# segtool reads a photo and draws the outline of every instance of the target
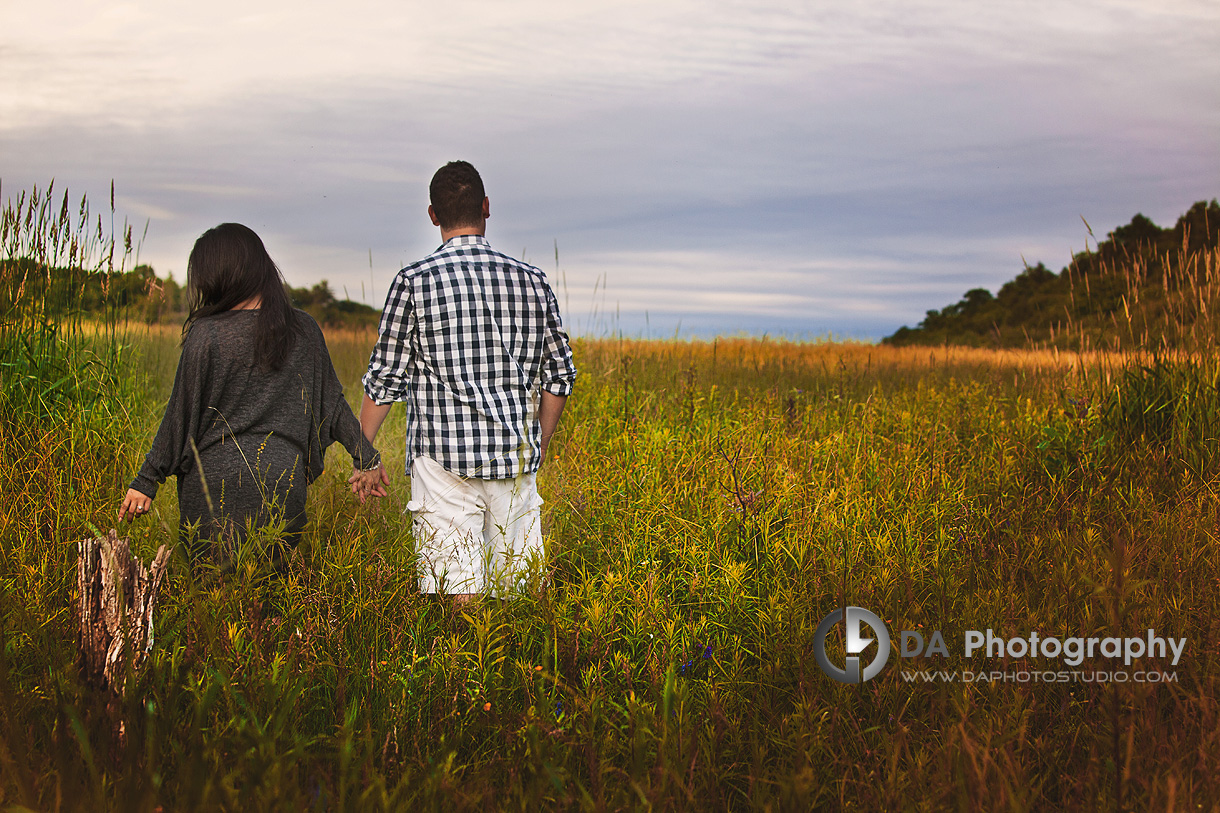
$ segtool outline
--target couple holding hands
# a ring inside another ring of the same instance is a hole
[[[290,304],[282,276],[254,231],[230,222],[207,231],[195,243],[188,262],[188,313],[173,391],[154,443],[121,506],[120,519],[147,513],[161,481],[176,474],[180,509],[180,536],[197,560],[211,543],[233,544],[258,527],[283,522],[285,544],[295,546],[305,527],[306,487],[322,473],[325,449],[336,440],[352,455],[351,488],[362,499],[385,496],[389,479],[373,441],[395,400],[406,403],[406,465],[411,477],[410,509],[418,548],[420,591],[466,600],[478,595],[507,596],[528,559],[543,556],[539,494],[534,480],[577,374],[554,294],[541,270],[492,250],[484,236],[490,209],[481,178],[471,164],[458,160],[439,169],[431,180],[429,215],[444,242],[434,253],[400,271],[391,284],[364,382],[364,396],[358,420],[348,406],[317,322]]]

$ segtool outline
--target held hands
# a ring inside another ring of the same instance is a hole
[[[348,480],[353,494],[357,495],[361,503],[365,502],[369,496],[380,497],[387,497],[387,492],[384,487],[389,484],[389,478],[383,464],[374,469],[367,471],[354,470]]]
[[[145,514],[151,509],[152,498],[134,489],[129,489],[120,508],[119,519],[121,521],[130,516],[129,521]]]

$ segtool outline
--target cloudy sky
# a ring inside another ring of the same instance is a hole
[[[1100,237],[1139,211],[1168,226],[1194,201],[1220,196],[1220,4],[1212,0],[910,0],[861,3],[712,0],[451,2],[293,2],[127,3],[0,0],[0,181],[4,198],[51,180],[102,205],[114,180],[119,215],[148,228],[141,259],[181,280],[193,238],[214,224],[233,219],[256,228],[294,286],[328,279],[336,290],[379,306],[396,268],[435,249],[439,237],[426,218],[427,181],[440,163],[463,157],[481,169],[491,200],[490,241],[547,269],[576,332],[826,335],[878,338],[979,286],[995,288],[1030,261],[1057,269],[1086,244],[1084,217]]]

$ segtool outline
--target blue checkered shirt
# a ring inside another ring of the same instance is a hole
[[[416,456],[428,456],[459,476],[501,480],[539,469],[541,427],[535,416],[540,389],[563,397],[570,393],[577,373],[554,293],[541,270],[492,250],[482,235],[454,236],[431,255],[401,270],[391,285],[379,326],[379,336],[363,380],[366,394],[377,404],[406,401],[406,470]]]

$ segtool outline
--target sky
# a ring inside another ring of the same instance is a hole
[[[757,335],[877,339],[980,286],[995,290],[1029,261],[1057,269],[1101,236],[1140,212],[1167,227],[1195,201],[1220,197],[1220,4],[1212,0],[1107,0],[790,2],[721,0],[450,2],[285,2],[0,2],[0,198],[54,182],[105,210],[113,180],[117,215],[145,231],[139,259],[182,281],[191,244],[200,233],[223,221],[254,227],[293,286],[327,280],[338,293],[380,307],[395,271],[436,248],[440,237],[426,216],[428,180],[447,160],[468,159],[481,171],[491,203],[489,242],[546,270],[573,333],[589,335]]]

